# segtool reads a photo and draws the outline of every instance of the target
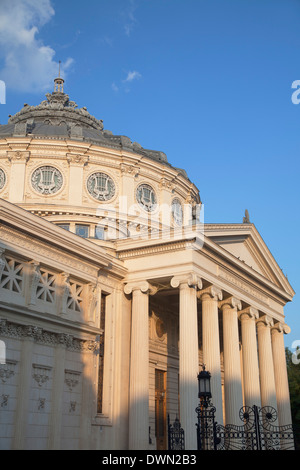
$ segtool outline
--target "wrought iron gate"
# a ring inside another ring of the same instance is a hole
[[[184,430],[181,427],[181,425],[177,416],[172,426],[171,424],[169,414],[168,416],[168,449],[171,450],[184,450],[185,448]]]
[[[243,423],[241,426],[228,424],[223,426],[215,422],[215,407],[211,405],[204,407],[199,406],[196,410],[198,416],[197,433],[198,450],[284,450],[295,449],[294,444],[295,430],[292,424],[283,426],[277,426],[277,411],[272,407],[268,406],[261,408],[254,405],[253,407],[243,407],[240,411],[240,418]]]

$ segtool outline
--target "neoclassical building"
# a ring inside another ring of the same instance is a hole
[[[289,332],[283,308],[295,293],[247,214],[241,224],[206,224],[203,219],[203,208],[197,187],[191,182],[184,170],[172,166],[163,152],[146,149],[122,135],[115,135],[104,129],[103,122],[90,115],[86,108],[79,109],[64,91],[64,81],[60,77],[55,80],[54,90],[37,106],[26,105],[0,129],[0,338],[1,342],[0,387],[0,445],[2,449],[167,449],[167,415],[172,420],[178,416],[185,433],[185,449],[196,449],[195,410],[198,404],[197,376],[204,363],[211,374],[212,399],[218,423],[240,424],[239,410],[243,405],[272,406],[277,409],[279,425],[290,424],[291,417],[283,335]]]

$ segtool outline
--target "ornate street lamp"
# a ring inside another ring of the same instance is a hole
[[[200,403],[204,406],[208,406],[210,398],[212,397],[211,390],[211,386],[210,382],[211,376],[210,372],[209,372],[205,370],[205,366],[203,363],[202,367],[202,371],[198,374],[198,398],[200,399]]]
[[[202,371],[198,375],[198,397],[200,402],[198,407],[196,408],[197,418],[197,446],[198,450],[206,449],[209,450],[216,449],[215,428],[215,408],[210,401],[212,396],[211,391],[211,385],[210,381],[211,377],[211,373],[205,370],[205,366],[203,363],[202,367]]]

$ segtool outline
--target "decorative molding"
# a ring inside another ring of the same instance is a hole
[[[250,285],[243,281],[232,273],[229,273],[226,271],[221,267],[219,269],[219,277],[226,280],[227,281],[232,285],[242,291],[267,304],[269,303],[268,301],[268,297],[258,292],[258,290],[250,286]]]
[[[81,372],[70,370],[65,369],[65,383],[66,383],[68,387],[70,392],[72,392],[74,388],[78,385]]]
[[[1,407],[6,407],[8,405],[8,401],[9,395],[7,394],[2,394]]]
[[[212,298],[213,299],[221,301],[223,299],[223,295],[222,290],[218,287],[214,285],[211,285],[201,290],[197,293],[197,297],[202,300],[203,296],[208,296]]]
[[[6,363],[0,365],[0,378],[3,384],[13,376],[15,375],[15,368],[17,363],[16,361],[12,361],[6,360]]]
[[[76,403],[77,405],[76,401],[70,401],[70,405],[69,410],[70,414],[71,412],[75,412],[76,410]]]
[[[238,314],[239,319],[241,319],[244,317],[254,319],[258,319],[259,317],[259,311],[255,308],[250,306],[240,311]]]
[[[95,321],[96,313],[98,305],[99,293],[100,289],[98,283],[88,284],[88,321],[94,322]]]
[[[185,240],[179,241],[175,240],[173,241],[171,240],[166,243],[159,243],[147,246],[124,249],[122,248],[118,250],[119,259],[122,260],[135,257],[147,256],[149,255],[176,251],[186,249],[192,248],[195,246],[196,238],[189,240]],[[176,234],[175,232],[174,237],[175,239]]]
[[[232,296],[228,298],[220,301],[219,304],[219,308],[223,309],[226,308],[234,308],[238,310],[241,310],[242,308],[242,304],[240,300],[235,297]]]
[[[96,273],[95,268],[91,268],[85,263],[81,260],[75,260],[58,249],[54,249],[45,244],[39,243],[31,238],[25,236],[25,235],[18,233],[5,227],[0,227],[0,238],[2,242],[6,241],[28,252],[34,254],[42,256],[49,260],[48,262],[50,265],[50,260],[52,261],[51,265],[53,265],[53,260],[61,265],[65,265],[80,271],[82,275],[86,274],[94,277]]]
[[[50,372],[52,368],[48,366],[40,365],[36,364],[32,364],[33,370],[33,375],[32,375],[34,379],[37,383],[39,387],[42,387],[50,378]]]
[[[160,180],[160,184],[159,186],[162,191],[162,189],[166,190],[173,191],[176,187],[174,183],[170,180],[164,177],[163,176]]]
[[[86,165],[89,161],[89,157],[88,155],[84,155],[67,153],[66,156],[67,161],[69,164],[69,165],[82,167]]]
[[[90,339],[77,338],[71,335],[65,333],[48,331],[32,325],[28,325],[13,323],[2,318],[0,318],[0,334],[7,337],[22,339],[30,338],[38,343],[48,345],[55,347],[61,345],[72,351],[79,352],[87,352],[91,351],[91,343],[94,342]]]
[[[268,315],[264,315],[260,317],[256,320],[257,327],[262,326],[262,325],[265,326],[270,327],[270,328],[274,326],[274,320]]]
[[[275,322],[273,327],[271,327],[271,333],[278,331],[279,333],[288,334],[291,332],[291,328],[286,324],[281,322],[277,322],[276,324]]]
[[[120,168],[121,174],[127,174],[135,177],[139,176],[140,172],[140,167],[134,165],[128,164],[120,163]]]
[[[29,299],[29,306],[35,305],[36,303],[36,295],[37,287],[39,283],[40,279],[40,263],[36,261],[31,261],[30,263],[29,261],[30,269],[30,278]]]
[[[42,410],[45,409],[46,398],[41,398],[41,396],[38,400],[38,410]]]
[[[135,282],[131,282],[127,283],[124,287],[124,290],[125,294],[129,295],[130,294],[135,290],[139,290],[145,294],[154,295],[156,294],[158,289],[150,284],[148,281],[133,281]]]
[[[187,273],[189,274],[184,274],[176,276],[172,278],[170,283],[173,288],[177,288],[182,285],[186,284],[190,287],[195,287],[199,290],[201,290],[203,286],[202,280],[199,276],[194,273]]]
[[[62,314],[66,314],[67,312],[67,303],[70,291],[70,277],[69,273],[62,273],[61,276],[61,287],[60,285],[61,293],[61,300],[60,313]]]
[[[7,151],[7,157],[10,163],[27,163],[30,157],[30,151],[21,151],[17,150],[19,151]]]

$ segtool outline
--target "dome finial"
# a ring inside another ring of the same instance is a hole
[[[54,92],[60,93],[64,93],[64,87],[63,89],[64,79],[60,77],[60,67],[61,61],[59,61],[59,71],[58,78],[55,78],[54,81]]]

